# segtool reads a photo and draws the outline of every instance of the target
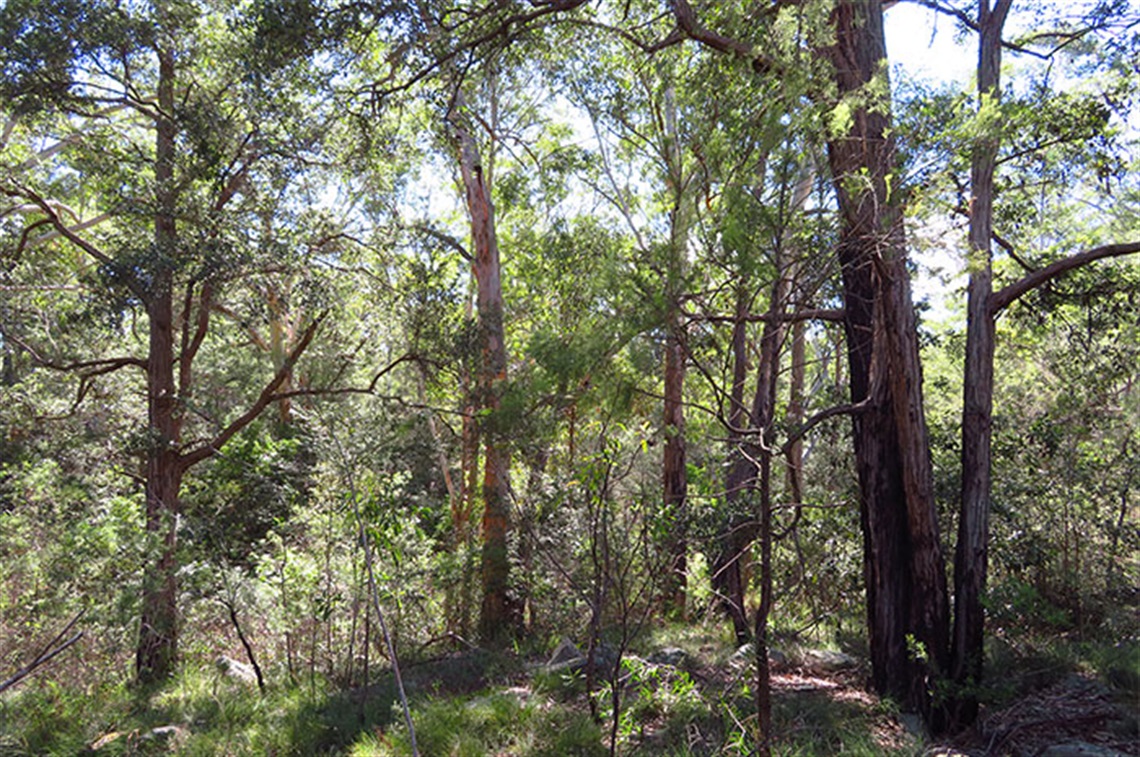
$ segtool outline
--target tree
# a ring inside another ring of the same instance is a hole
[[[835,43],[825,50],[833,63],[841,113],[849,117],[840,133],[828,143],[829,162],[839,201],[842,233],[837,252],[843,270],[845,319],[852,402],[864,405],[853,418],[856,462],[861,490],[869,635],[875,688],[921,710],[935,728],[939,726],[927,682],[948,670],[948,605],[922,396],[922,376],[903,229],[894,139],[891,133],[881,6],[878,2],[839,2],[830,16],[836,32]]]
[[[994,386],[994,359],[997,316],[1018,298],[1069,271],[1101,259],[1140,252],[1140,243],[1108,244],[1064,258],[1028,274],[995,292],[993,288],[993,259],[995,178],[1002,130],[1002,92],[1000,80],[1003,29],[1011,7],[1009,0],[979,0],[975,20],[958,11],[953,13],[978,34],[977,111],[971,162],[967,269],[969,274],[962,430],[962,481],[954,575],[955,597],[951,679],[965,692],[955,700],[955,722],[966,726],[976,720],[978,703],[972,692],[983,676],[984,600],[987,573],[992,460],[991,446]],[[1041,34],[1039,38],[1069,40],[1082,36],[1098,24],[1093,18],[1085,30]],[[1062,135],[1062,141],[1077,135]]]
[[[44,226],[98,265],[106,291],[120,293],[122,307],[139,310],[148,328],[140,356],[98,358],[74,364],[89,369],[84,382],[123,368],[141,369],[145,378],[146,414],[144,454],[145,524],[151,552],[143,584],[136,661],[137,678],[144,684],[163,680],[173,672],[179,648],[178,555],[180,492],[188,470],[211,457],[270,405],[288,395],[282,389],[294,366],[311,343],[324,316],[312,320],[248,406],[234,416],[197,421],[195,361],[215,328],[212,316],[225,288],[241,275],[234,257],[240,242],[231,223],[249,207],[238,209],[251,174],[268,149],[265,140],[258,142],[258,117],[241,118],[232,70],[202,71],[201,62],[232,44],[206,23],[195,23],[197,8],[164,3],[124,10],[113,4],[10,3],[4,18],[6,93],[16,103],[17,113],[56,112],[78,128],[58,141],[70,151],[86,150],[83,156],[109,174],[87,201],[106,209],[99,223],[70,221],[63,212],[67,199],[47,195],[32,176],[7,173],[0,188],[8,199],[32,210],[29,229]],[[93,160],[104,136],[125,141],[128,149]],[[139,241],[149,228],[150,243]]]

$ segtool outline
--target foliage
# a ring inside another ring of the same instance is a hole
[[[179,754],[409,754],[367,574],[402,661],[439,676],[409,674],[423,754],[745,754],[752,748],[753,683],[726,671],[733,654],[711,578],[726,527],[755,534],[758,495],[726,496],[727,466],[758,430],[730,426],[737,326],[743,337],[744,405],[753,403],[765,314],[840,308],[844,273],[833,259],[841,221],[824,145],[865,101],[882,110],[894,96],[900,153],[890,190],[905,197],[911,243],[961,267],[973,140],[998,134],[996,287],[1093,246],[1135,239],[1140,222],[1135,120],[1137,40],[1126,3],[1097,3],[1097,23],[1046,61],[1016,59],[1000,103],[953,86],[907,81],[888,94],[884,80],[838,103],[830,69],[814,51],[831,42],[828,3],[696,3],[704,27],[745,42],[746,56],[684,42],[658,3],[418,3],[273,2],[8,0],[0,20],[0,679],[20,669],[76,615],[83,640],[0,699],[0,754],[77,754],[117,732],[98,753],[146,754],[167,749],[151,731],[172,724]],[[1140,461],[1140,268],[1125,257],[1080,268],[1032,290],[998,318],[988,590],[989,668],[1016,671],[1016,687],[997,677],[978,689],[993,704],[1035,682],[1032,669],[1136,678]],[[810,416],[848,402],[847,331],[833,319],[785,327],[772,427],[774,524],[772,636],[779,645],[826,644],[865,650],[864,545],[849,418],[833,417],[804,434],[801,488],[784,445]],[[146,521],[147,459],[161,443],[148,418],[150,303],[168,272],[179,376],[179,451],[205,447],[255,403],[277,370],[289,376],[262,416],[184,474],[175,530],[183,656],[178,677],[155,690],[131,689],[123,679],[139,627],[142,588],[163,545]],[[470,414],[482,359],[467,230],[451,137],[460,93],[491,184],[502,263],[507,371],[498,411]],[[494,675],[469,647],[480,600],[480,434],[493,430],[511,448],[511,597],[523,619],[506,672]],[[948,546],[960,494],[964,332],[956,280],[946,279],[943,300],[921,315],[925,397],[942,537]],[[776,754],[882,754],[890,707],[809,694],[776,697]],[[671,332],[685,335],[685,511],[662,507],[662,446],[682,430],[662,420],[664,354]],[[672,538],[687,533],[688,615],[681,626],[663,626],[657,606]],[[564,636],[620,662],[593,675],[523,671]],[[264,696],[213,670],[220,655],[242,663],[256,657],[269,685]],[[159,181],[155,129],[167,117],[175,127],[172,185]],[[174,112],[156,112],[159,50],[173,50]],[[177,249],[155,243],[155,217],[169,189]],[[661,645],[683,645],[697,664],[679,669],[645,661]],[[324,318],[300,363],[288,361],[307,325]],[[758,605],[753,554],[742,557],[750,609]],[[792,375],[802,368],[801,408],[793,407]],[[770,302],[780,276],[787,277],[787,302]],[[1024,17],[1045,28],[1049,3]],[[795,333],[802,339],[803,363],[792,366]]]

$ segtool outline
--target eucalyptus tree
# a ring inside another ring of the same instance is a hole
[[[924,3],[978,34],[978,58],[973,118],[962,128],[969,152],[968,200],[962,196],[965,183],[957,182],[959,212],[968,217],[968,294],[961,447],[962,476],[954,573],[954,620],[950,677],[961,689],[952,714],[961,725],[973,722],[977,714],[977,698],[971,693],[981,679],[992,482],[992,426],[995,384],[994,365],[998,316],[1018,299],[1072,270],[1106,258],[1140,252],[1135,229],[1118,229],[1126,241],[1093,238],[1093,247],[1035,265],[1024,263],[1044,240],[1063,250],[1073,250],[1082,232],[1053,226],[1042,214],[1040,193],[1027,203],[1022,190],[1029,182],[1045,185],[1054,169],[1067,175],[1069,184],[1062,191],[1073,193],[1072,181],[1092,169],[1095,179],[1075,189],[1094,208],[1093,199],[1124,166],[1115,155],[1114,132],[1121,128],[1112,111],[1133,96],[1128,81],[1114,67],[1113,58],[1128,46],[1126,33],[1139,19],[1126,13],[1125,4],[1039,9],[1037,25],[1010,41],[1003,36],[1012,6],[1008,0],[979,0],[974,13],[940,2]],[[1025,96],[1014,92],[1013,101],[1003,104],[1002,51],[1004,47],[1050,61],[1050,67]],[[1092,53],[1093,63],[1080,66],[1092,82],[1091,91],[1056,93],[1050,77],[1054,63],[1064,77],[1067,48],[1080,41],[1076,55]],[[1026,270],[995,291],[993,241]],[[1021,233],[1016,220],[1009,228],[997,229],[995,220],[1026,218],[1038,214],[1032,236]],[[1016,110],[1019,135],[1010,133]]]
[[[693,238],[700,181],[700,137],[696,131],[705,125],[698,113],[693,57],[682,50],[664,50],[649,58],[630,53],[630,45],[612,34],[581,42],[594,52],[587,60],[567,61],[559,75],[568,98],[589,117],[596,142],[598,169],[588,182],[609,208],[609,213],[634,243],[635,284],[649,305],[646,325],[658,332],[662,359],[660,388],[662,451],[661,478],[661,557],[667,561],[659,593],[662,611],[681,617],[685,614],[687,559],[689,548],[690,508],[687,495],[686,372],[690,361],[685,306],[697,266],[690,260],[696,248]]]
[[[842,271],[855,456],[860,485],[869,632],[875,688],[923,710],[935,721],[925,680],[948,666],[948,599],[933,494],[916,327],[912,306],[900,201],[904,194],[895,166],[880,2],[836,2],[763,10],[755,15],[792,32],[786,48],[810,50],[792,67],[777,54],[717,25],[717,15],[702,18],[686,1],[670,5],[679,34],[744,61],[760,76],[800,77],[806,96],[831,110],[828,158],[839,208],[840,238],[836,252]],[[922,645],[926,654],[915,657],[907,639]]]
[[[28,344],[39,363],[81,370],[81,387],[121,369],[141,371],[147,416],[140,431],[148,555],[143,577],[136,669],[140,682],[155,682],[171,675],[178,656],[180,492],[188,470],[213,456],[272,404],[298,391],[285,389],[291,371],[313,341],[324,314],[310,318],[251,395],[226,404],[204,389],[212,377],[199,358],[220,347],[218,314],[246,276],[269,265],[289,266],[272,234],[265,234],[263,198],[274,176],[296,170],[318,148],[304,117],[261,97],[247,67],[240,9],[219,3],[157,2],[152,4],[9,2],[0,21],[4,84],[16,121],[53,113],[56,129],[35,160],[5,167],[0,189],[7,200],[6,214],[20,213],[26,226],[11,254],[20,255],[29,245],[42,245],[62,256],[72,250],[90,261],[100,287],[122,317],[140,317],[146,335],[122,334],[126,355],[52,355]],[[320,101],[310,96],[303,110],[311,115],[320,113]]]

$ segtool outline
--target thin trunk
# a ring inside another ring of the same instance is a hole
[[[766,444],[760,454],[759,499],[761,596],[755,619],[755,639],[757,672],[755,680],[758,730],[757,747],[758,757],[770,757],[772,740],[771,688],[771,673],[768,655],[769,645],[769,619],[773,604],[772,549],[771,453]]]
[[[679,618],[684,617],[686,596],[687,549],[687,497],[686,449],[684,431],[683,391],[686,361],[686,348],[678,311],[674,310],[671,315],[666,339],[664,377],[664,426],[666,435],[663,463],[663,498],[665,510],[671,525],[669,542],[667,546],[669,562],[666,573],[663,597],[666,612]]]
[[[762,332],[758,383],[752,411],[755,430],[760,433],[760,444],[749,445],[749,456],[759,462],[758,500],[755,518],[759,525],[760,569],[761,597],[755,620],[755,639],[757,663],[756,696],[759,735],[757,749],[760,757],[769,757],[772,743],[770,673],[768,654],[769,619],[773,605],[771,461],[781,344],[784,338],[784,324],[775,317],[766,320]],[[776,254],[777,278],[773,285],[768,313],[773,317],[783,311],[788,289],[782,250]]]
[[[747,374],[747,319],[751,298],[746,289],[742,286],[737,292],[736,311],[732,339],[733,373],[728,420],[729,456],[726,477],[726,507],[729,512],[726,531],[719,536],[714,559],[712,582],[722,606],[731,619],[738,645],[748,641],[749,631],[744,599],[745,592],[741,562],[744,558],[748,535],[744,533],[748,517],[745,513],[739,512],[741,495],[746,492],[755,467],[744,455],[745,433],[752,422],[743,400]]]
[[[855,100],[849,133],[831,139],[827,149],[842,216],[838,253],[843,274],[851,401],[868,403],[865,410],[853,418],[856,464],[859,476],[869,634],[874,685],[880,692],[896,697],[905,707],[921,709],[933,729],[942,727],[929,695],[928,681],[945,672],[948,659],[948,603],[934,501],[928,437],[922,406],[922,380],[901,216],[888,109],[878,103],[864,104],[868,84],[883,73],[884,47],[881,4],[872,0],[844,0],[833,11],[837,42],[825,51],[831,56],[840,96]],[[925,655],[915,655],[908,645],[910,638],[922,645]]]
[[[804,321],[798,320],[791,325],[791,367],[787,413],[787,428],[796,429],[803,423],[805,414],[804,401],[804,388],[806,377],[806,325]],[[788,491],[792,504],[799,505],[803,504],[804,490],[804,451],[802,438],[797,438],[788,447],[786,455],[787,463],[787,481]],[[791,272],[793,290],[795,288],[798,269]]]
[[[173,258],[176,254],[174,166],[176,127],[170,116],[174,111],[174,55],[170,50],[160,50],[155,165],[157,211],[155,219],[155,245],[158,260],[146,303],[150,331],[147,364],[148,424],[150,433],[145,476],[145,525],[150,549],[158,553],[144,575],[140,628],[136,654],[136,676],[144,686],[170,678],[176,664],[179,623],[177,603],[178,592],[176,551],[180,487],[183,473],[178,450],[181,432],[175,377],[175,334],[173,296]]]
[[[987,571],[987,548],[991,485],[991,435],[994,382],[995,322],[991,309],[993,289],[991,242],[995,167],[999,139],[996,133],[983,132],[975,142],[971,170],[971,198],[969,226],[969,258],[968,311],[962,428],[962,486],[954,576],[955,596],[951,678],[960,688],[952,709],[956,726],[967,726],[977,719],[978,699],[968,693],[981,681],[983,662],[984,609],[982,603]],[[989,0],[979,0],[978,21],[981,33],[978,69],[979,109],[995,107],[1000,100],[1001,33],[1010,0],[998,0],[991,12]]]
[[[291,326],[288,308],[287,297],[283,297],[276,284],[270,283],[266,290],[266,301],[270,323],[270,350],[275,370],[286,366],[287,358],[295,337],[294,331]],[[292,423],[292,412],[291,401],[288,397],[278,400],[278,418],[282,428],[287,428]],[[281,387],[281,392],[290,392],[293,388],[293,370],[289,367]]]
[[[686,607],[688,520],[684,396],[687,350],[681,306],[685,256],[688,242],[688,218],[683,165],[680,149],[675,92],[671,86],[666,89],[663,107],[664,157],[667,168],[667,184],[674,203],[670,213],[670,240],[665,287],[666,300],[663,427],[666,436],[663,457],[663,505],[671,525],[669,541],[666,546],[668,562],[662,599],[666,612],[680,618],[684,618]]]
[[[484,442],[482,545],[481,559],[482,599],[479,625],[483,639],[500,639],[510,634],[516,623],[516,612],[508,595],[510,573],[509,538],[511,527],[508,472],[510,461],[506,436],[498,413],[506,380],[507,358],[504,327],[500,262],[488,170],[484,169],[475,140],[465,126],[455,125],[458,144],[460,168],[471,225],[474,254],[473,268],[477,286],[476,310],[480,329],[481,363],[478,379],[482,411],[487,412],[485,425],[480,429]],[[462,97],[457,97],[456,111],[462,113],[464,106]]]

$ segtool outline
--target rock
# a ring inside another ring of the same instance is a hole
[[[565,663],[583,658],[583,654],[573,642],[568,639],[564,638],[552,654],[547,663],[547,666],[556,666]]]
[[[753,664],[755,657],[755,649],[753,643],[747,643],[739,648],[729,659],[729,664],[735,666],[747,666]],[[769,648],[768,653],[769,666],[773,670],[785,670],[788,666],[788,659],[786,654],[777,648]]]
[[[569,640],[564,639],[557,648],[544,668],[547,672],[576,671],[584,669],[588,663],[588,656],[582,652]],[[612,670],[618,659],[617,652],[610,646],[603,642],[594,649],[594,658],[595,670],[604,675],[608,675]]]
[[[850,669],[857,667],[858,661],[849,655],[840,652],[825,650],[807,650],[803,656],[804,666],[810,670],[821,672],[832,672]]]
[[[652,664],[676,667],[680,666],[687,660],[689,656],[685,650],[677,647],[666,647],[652,653],[648,656],[647,661]]]
[[[214,663],[218,671],[227,677],[244,684],[256,685],[257,681],[257,677],[253,667],[225,655],[221,655]]]
[[[1067,743],[1049,746],[1039,753],[1040,757],[1128,757],[1125,753],[1113,749],[1084,742],[1075,741]]]
[[[770,668],[777,671],[786,669],[788,666],[788,659],[786,654],[782,651],[775,648],[770,648],[768,654]]]
[[[98,751],[104,747],[126,737],[131,741],[144,742],[151,742],[157,744],[162,744],[175,751],[183,745],[189,735],[189,731],[183,727],[175,725],[167,725],[153,728],[145,732],[136,731],[128,732],[114,732],[105,734],[90,745],[90,751]],[[129,752],[134,753],[133,747]]]
[[[928,735],[924,720],[920,714],[907,712],[903,712],[898,714],[898,721],[905,731],[913,737],[921,742],[928,740]]]
[[[141,740],[146,740],[168,744],[172,747],[177,747],[184,741],[188,735],[188,731],[186,729],[176,725],[167,725],[153,728],[141,736]]]

